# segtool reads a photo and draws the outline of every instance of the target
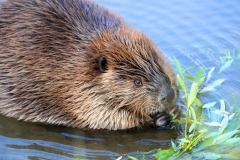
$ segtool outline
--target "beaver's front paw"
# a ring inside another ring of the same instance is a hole
[[[158,126],[166,126],[170,124],[171,120],[172,119],[170,115],[165,112],[160,112],[162,113],[158,113],[153,119],[155,125]]]

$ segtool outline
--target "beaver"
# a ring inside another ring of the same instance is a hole
[[[153,41],[148,38],[144,33],[139,31],[127,23],[123,18],[93,1],[87,0],[8,0],[0,3],[0,110],[0,114],[28,122],[37,122],[47,124],[63,125],[72,127],[98,129],[119,130],[133,128],[141,128],[149,124],[154,120],[156,124],[167,125],[172,118],[166,112],[174,108],[178,96],[174,73],[169,63]]]

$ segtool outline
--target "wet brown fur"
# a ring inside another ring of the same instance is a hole
[[[173,73],[169,64],[153,42],[142,33],[138,31],[125,22],[122,18],[103,7],[91,1],[83,0],[9,0],[0,4],[0,113],[9,117],[13,117],[25,121],[64,125],[73,127],[117,130],[143,126],[151,121],[150,115],[167,110],[175,104],[177,95],[170,104],[163,104],[158,101],[158,94],[172,86],[176,95],[176,86]],[[98,61],[103,56],[107,57],[107,67],[104,71],[100,71]],[[142,86],[137,86],[133,83],[137,78],[142,82]]]

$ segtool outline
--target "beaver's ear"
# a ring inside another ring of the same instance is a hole
[[[98,65],[100,72],[105,72],[107,70],[108,60],[107,62],[107,57],[105,56],[101,56],[103,57],[100,57],[98,61]]]

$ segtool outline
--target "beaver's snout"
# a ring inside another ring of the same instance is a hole
[[[175,102],[177,94],[176,93],[173,87],[169,86],[165,86],[158,95],[158,102],[163,105],[163,107],[169,108],[167,109],[170,111],[166,112],[166,111],[156,113],[151,115],[152,120],[153,118],[153,123],[157,126],[166,126],[170,124],[171,120],[176,118],[179,114],[179,111],[177,106],[175,106]]]
[[[158,98],[159,102],[166,105],[168,104],[172,104],[173,99],[174,101],[175,94],[174,89],[171,87],[169,87],[165,89],[158,95]]]

